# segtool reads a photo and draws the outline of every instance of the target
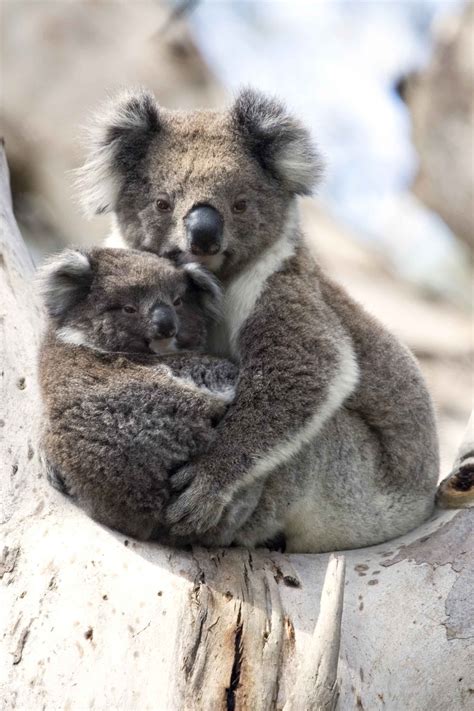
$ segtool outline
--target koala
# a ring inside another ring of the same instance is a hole
[[[171,476],[171,486],[178,496],[167,508],[166,518],[172,532],[215,544],[234,542],[251,546],[284,533],[289,551],[318,552],[377,544],[413,529],[432,513],[439,465],[437,431],[432,403],[416,360],[403,345],[329,277],[309,253],[298,220],[298,198],[312,193],[322,172],[321,159],[308,131],[278,100],[245,88],[225,110],[173,111],[160,107],[148,90],[125,92],[97,115],[91,135],[88,156],[78,175],[83,204],[88,214],[113,213],[112,244],[151,252],[179,263],[192,261],[210,268],[224,285],[223,321],[212,328],[207,347],[211,355],[233,359],[239,367],[235,398],[219,424],[211,446]]]
[[[220,290],[214,278],[195,263],[178,268],[167,260],[139,251],[100,248],[89,251],[66,250],[43,266],[38,277],[48,322],[39,357],[39,378],[44,406],[45,422],[42,444],[51,484],[70,496],[96,520],[135,538],[166,537],[164,508],[169,498],[168,473],[211,446],[217,423],[223,416],[233,392],[237,368],[229,362],[199,354],[205,343],[209,320],[215,317],[220,301]]]

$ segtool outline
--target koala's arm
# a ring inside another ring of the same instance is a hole
[[[191,353],[178,353],[164,356],[162,362],[168,366],[175,377],[185,379],[190,379],[196,386],[206,388],[214,392],[220,393],[233,392],[236,386],[238,375],[238,369],[236,365],[227,360],[201,354]]]
[[[190,484],[168,511],[169,521],[181,532],[198,533],[216,524],[224,508],[241,488],[259,480],[275,467],[291,458],[306,442],[312,439],[357,386],[358,370],[350,337],[320,294],[316,274],[304,273],[295,257],[284,271],[274,274],[269,280],[253,311],[238,333],[238,346],[240,354],[239,373],[235,400],[217,430],[217,435],[210,450],[193,464],[175,475],[173,482],[175,490]]]

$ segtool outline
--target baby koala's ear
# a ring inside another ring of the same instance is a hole
[[[92,284],[93,274],[91,263],[87,254],[78,250],[68,249],[49,259],[38,271],[37,278],[38,290],[49,316],[55,320],[60,319],[72,307],[86,297]]]
[[[196,263],[189,263],[182,266],[185,272],[186,272],[191,289],[195,292],[199,299],[201,304],[207,315],[216,320],[220,319],[222,315],[222,304],[223,294],[222,289],[216,277],[207,269]]]

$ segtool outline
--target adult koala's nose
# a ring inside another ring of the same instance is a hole
[[[191,252],[196,255],[215,255],[221,250],[222,244],[224,222],[221,214],[216,209],[209,205],[199,205],[191,209],[186,217],[185,221],[189,246]]]
[[[177,322],[176,317],[172,308],[166,305],[161,305],[154,308],[151,315],[152,330],[152,338],[157,339],[166,339],[171,338],[177,334]]]

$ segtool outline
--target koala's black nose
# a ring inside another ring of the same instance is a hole
[[[221,249],[224,223],[222,216],[216,209],[209,205],[198,205],[189,212],[185,220],[190,249],[193,254],[200,255],[213,255],[218,253]]]
[[[171,307],[165,305],[161,305],[154,308],[151,316],[152,324],[153,338],[164,339],[173,337],[177,332],[177,324],[176,317]]]

